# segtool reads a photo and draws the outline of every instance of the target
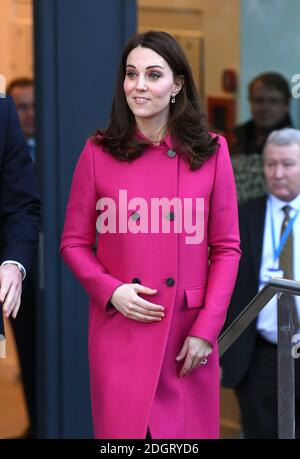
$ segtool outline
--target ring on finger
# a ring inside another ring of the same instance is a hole
[[[193,359],[193,360],[189,369],[190,370],[194,368],[197,368],[195,367],[199,364],[198,363],[197,359]]]
[[[200,362],[201,365],[206,365],[208,360],[206,358],[202,360]]]

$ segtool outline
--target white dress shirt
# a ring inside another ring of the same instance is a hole
[[[291,207],[290,214],[290,218],[294,217],[300,207],[300,194],[292,201],[288,202],[282,201],[270,194],[267,203],[263,242],[262,258],[260,270],[260,274],[259,291],[263,286],[268,270],[273,268],[278,269],[279,264],[279,260],[273,261],[274,255],[273,251],[272,234],[271,215],[273,215],[276,249],[279,245],[281,228],[284,218],[284,212],[282,208],[288,205]],[[257,327],[258,332],[267,340],[273,343],[277,343],[277,295],[275,295],[260,312],[258,316]],[[294,266],[294,279],[300,282],[300,211],[292,228],[293,233],[294,247],[294,254],[293,258]],[[300,296],[295,296],[298,315],[300,318]]]

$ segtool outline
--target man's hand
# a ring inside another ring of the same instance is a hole
[[[16,318],[20,305],[21,301],[22,283],[22,274],[20,270],[17,265],[8,263],[0,267],[0,301],[3,305],[3,311],[4,315],[8,318],[11,313],[13,318]]]

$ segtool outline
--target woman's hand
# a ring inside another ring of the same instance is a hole
[[[187,337],[179,354],[176,358],[177,361],[181,361],[186,356],[184,364],[180,370],[179,377],[182,377],[191,373],[192,370],[199,366],[207,364],[207,357],[212,353],[212,347],[210,343],[202,338],[189,336]]]
[[[158,292],[156,289],[152,289],[141,285],[133,283],[134,284],[123,284],[115,290],[110,300],[110,301],[117,310],[127,318],[141,322],[148,323],[161,321],[164,316],[164,307],[150,302],[140,297],[139,294],[152,295]]]

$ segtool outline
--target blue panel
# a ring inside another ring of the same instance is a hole
[[[250,81],[257,75],[262,72],[271,71],[279,72],[285,76],[292,86],[291,78],[293,74],[299,73],[300,45],[299,23],[300,9],[300,4],[299,0],[290,0],[287,2],[283,0],[241,0],[241,59],[240,110],[241,120],[244,121],[250,116],[248,100],[248,92],[247,87]],[[299,107],[298,100],[292,100],[292,114],[297,126],[299,123]]]
[[[45,288],[40,291],[43,306],[39,312],[38,346],[39,351],[39,431],[42,438],[75,438],[90,437],[92,433],[89,394],[87,343],[88,300],[84,292],[62,262],[58,254],[58,248],[73,171],[77,160],[86,139],[97,127],[106,125],[109,116],[117,68],[124,43],[136,31],[136,6],[134,0],[87,1],[81,0],[36,0],[34,4],[35,30],[35,50],[37,93],[36,98],[37,117],[38,169],[41,180],[43,206],[45,247],[44,252]]]

